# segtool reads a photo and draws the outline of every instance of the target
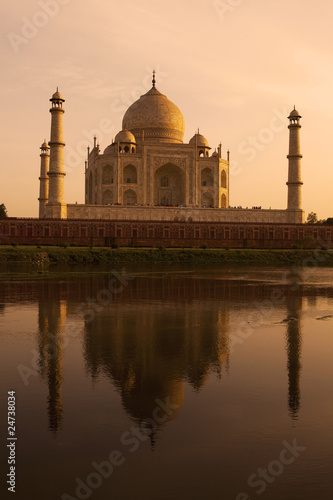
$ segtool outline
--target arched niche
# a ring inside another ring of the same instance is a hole
[[[221,173],[221,186],[222,188],[226,188],[227,186],[227,179],[225,170],[224,169]]]
[[[125,191],[123,197],[123,204],[127,206],[132,206],[137,204],[137,195],[135,191],[131,189],[129,189]]]
[[[213,186],[214,184],[214,176],[213,172],[210,168],[206,168],[202,170],[201,175],[201,185],[204,186]]]
[[[103,191],[102,204],[104,205],[108,205],[113,203],[113,194],[111,190],[107,189],[108,190]]]
[[[206,192],[202,194],[202,201],[201,205],[207,207],[213,207],[214,205],[214,200],[213,196],[210,192]]]
[[[226,195],[224,194],[222,194],[221,199],[221,208],[227,208],[227,202]]]
[[[137,170],[135,166],[130,164],[124,167],[123,174],[124,183],[128,183],[135,184],[137,183]]]
[[[112,184],[113,182],[113,168],[111,165],[107,165],[103,167],[102,182],[103,185],[108,184]]]
[[[181,168],[173,164],[169,163],[160,167],[155,171],[154,182],[154,202],[156,205],[171,206],[176,206],[185,204],[185,176]]]

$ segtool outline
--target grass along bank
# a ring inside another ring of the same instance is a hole
[[[205,263],[284,265],[295,264],[318,265],[333,266],[333,250],[321,250],[297,249],[285,250],[253,249],[219,249],[189,248],[115,248],[117,249],[98,247],[63,247],[51,246],[43,247],[19,246],[0,246],[0,263],[15,262],[36,263],[40,262],[78,264],[97,264],[137,262]]]

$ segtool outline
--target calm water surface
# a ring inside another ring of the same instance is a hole
[[[333,362],[333,269],[222,268],[218,266],[127,266],[116,273],[102,267],[33,269],[0,269],[1,460],[2,490],[8,472],[6,442],[6,391],[15,390],[17,411],[16,482],[16,500],[56,500],[90,499],[95,500],[244,500],[260,498],[266,500],[326,500],[333,498]]]

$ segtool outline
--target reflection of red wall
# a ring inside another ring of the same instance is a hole
[[[333,226],[300,224],[279,224],[263,223],[259,224],[247,223],[202,222],[128,221],[72,220],[51,220],[6,218],[0,221],[0,244],[10,244],[14,242],[24,244],[55,244],[68,243],[72,245],[85,245],[106,246],[115,243],[128,246],[155,246],[162,245],[166,247],[199,247],[205,243],[208,247],[255,248],[290,248],[297,243],[301,246],[313,248],[326,244],[330,246],[333,239]]]

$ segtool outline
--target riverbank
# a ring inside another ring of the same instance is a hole
[[[8,246],[1,246],[0,251],[0,263],[14,262],[37,263],[96,264],[119,263],[133,262],[194,263],[248,264],[281,265],[298,264],[296,265],[315,266],[320,265],[333,266],[333,249],[325,250],[294,249],[290,250],[244,249],[167,248],[162,247],[156,248],[130,248],[72,247],[64,247]]]

